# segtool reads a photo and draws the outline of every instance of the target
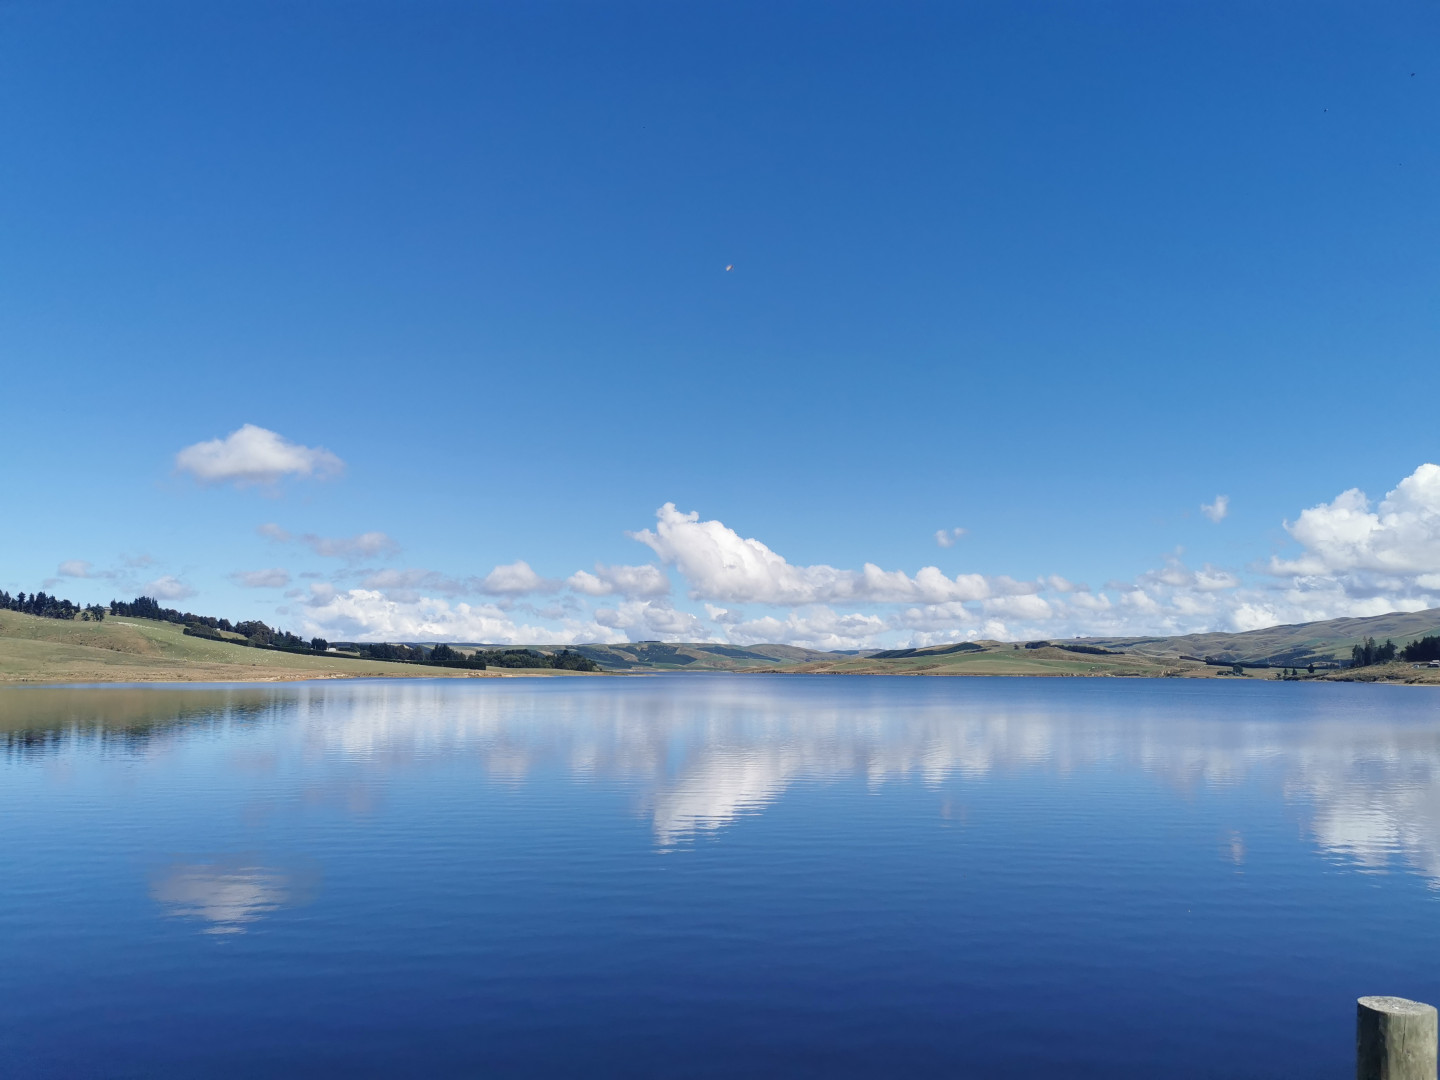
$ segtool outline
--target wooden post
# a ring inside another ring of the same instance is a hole
[[[1357,999],[1357,1051],[1356,1080],[1437,1080],[1437,1012],[1436,1007],[1402,998],[1383,996],[1368,996]]]

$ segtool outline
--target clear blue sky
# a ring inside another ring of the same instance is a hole
[[[0,586],[101,600],[156,583],[182,607],[342,635],[415,638],[767,637],[836,646],[977,636],[1246,627],[1270,621],[1440,604],[1440,493],[1416,469],[1435,460],[1440,326],[1440,7],[1432,3],[84,4],[0,5],[0,329],[5,407],[0,430]],[[327,476],[186,470],[176,454],[251,425],[344,462]],[[617,574],[588,592],[565,579],[596,564],[662,567],[671,593]],[[720,525],[635,540],[665,503]],[[743,567],[727,551],[751,537],[784,560]],[[390,545],[308,544],[378,531]],[[1351,487],[1369,493],[1370,507],[1331,502]],[[1199,510],[1223,493],[1229,510],[1217,524]],[[865,563],[910,582],[865,583]],[[952,584],[916,586],[927,565]]]

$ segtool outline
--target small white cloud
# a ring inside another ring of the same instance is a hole
[[[983,608],[986,614],[995,617],[1041,621],[1051,619],[1054,614],[1050,604],[1039,595],[1000,596],[984,601]]]
[[[159,601],[170,601],[186,599],[196,595],[196,591],[186,583],[180,581],[172,575],[165,575],[143,586],[143,593]]]
[[[480,581],[480,591],[493,595],[515,596],[533,593],[553,593],[561,587],[561,582],[541,577],[524,560],[513,563],[496,567]]]
[[[670,589],[669,579],[661,568],[652,564],[636,566],[608,566],[597,563],[594,574],[584,571],[578,571],[567,580],[567,584],[576,592],[591,596],[619,595],[642,598],[666,595]]]
[[[64,561],[59,565],[55,576],[44,579],[44,585],[49,588],[67,579],[79,579],[109,581],[113,582],[123,576],[115,570],[100,570],[87,560],[74,559]]]
[[[1229,499],[1227,495],[1219,494],[1212,503],[1202,504],[1201,509],[1202,514],[1212,522],[1217,524],[1226,518],[1228,514]]]
[[[388,557],[398,553],[400,549],[399,545],[385,533],[378,531],[366,532],[353,537],[325,537],[310,533],[295,535],[274,523],[264,523],[256,529],[259,534],[281,543],[298,543],[307,547],[319,557],[352,559]]]
[[[967,529],[956,527],[958,528],[936,530],[935,539],[938,546],[942,548],[949,548],[954,547],[957,541],[966,534]]]
[[[254,571],[238,572],[230,575],[232,581],[246,588],[284,588],[290,584],[290,574],[284,568],[268,568]]]
[[[232,482],[239,486],[274,483],[286,476],[326,478],[342,471],[344,466],[340,458],[324,448],[305,446],[290,442],[274,432],[249,423],[224,438],[197,443],[178,451],[175,460],[176,470],[189,473],[203,484]]]
[[[355,558],[384,557],[399,552],[399,545],[385,533],[378,531],[371,531],[347,538],[325,538],[307,534],[299,538],[318,555],[325,557]]]

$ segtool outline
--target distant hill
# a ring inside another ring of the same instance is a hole
[[[1090,643],[1066,642],[1058,643],[1042,642],[1020,643],[980,641],[926,648],[890,650],[864,654],[823,653],[777,670],[796,673],[1003,676],[1044,675],[1054,676],[1211,677],[1224,670],[1175,656],[1154,655],[1113,650]]]
[[[682,670],[737,671],[774,669],[820,660],[834,660],[838,654],[784,645],[759,645],[746,647],[704,643],[667,643],[648,641],[614,645],[582,645],[573,647],[575,651],[593,660],[607,671]]]
[[[1229,675],[1231,665],[1261,669],[1317,666],[1316,675],[1350,679],[1350,670],[1336,671],[1349,663],[1351,647],[1369,637],[1401,646],[1425,635],[1440,635],[1440,608],[1426,611],[1341,619],[1274,627],[1242,633],[1213,633],[1166,637],[1095,638],[1021,642],[981,641],[914,649],[900,649],[845,656],[824,653],[779,669],[792,672],[925,674],[942,675],[1078,675],[1211,677]],[[1434,681],[1431,673],[1415,673],[1407,663],[1363,669],[1366,677],[1397,678],[1418,682]]]
[[[1264,667],[1304,667],[1312,663],[1327,671],[1349,661],[1351,647],[1368,636],[1402,645],[1427,634],[1440,634],[1440,609],[1281,626],[1243,633],[1215,633],[1165,637],[1090,638],[1023,642],[975,641],[920,648],[842,652],[828,652],[774,644],[739,646],[704,643],[647,642],[573,647],[610,672],[699,671],[1000,675],[1053,674],[1059,675],[1214,676],[1218,662]]]
[[[1241,633],[1211,633],[1162,638],[1085,639],[1087,643],[1114,650],[1160,658],[1177,657],[1211,658],[1228,662],[1299,666],[1348,662],[1352,646],[1370,636],[1381,642],[1388,638],[1400,646],[1423,636],[1440,634],[1440,608],[1408,613],[1394,613],[1362,618],[1346,618],[1273,627]]]
[[[1403,645],[1425,635],[1440,635],[1440,609],[1273,627],[1244,633],[1215,633],[1165,637],[1095,638],[1021,642],[979,641],[887,650],[828,652],[776,644],[741,646],[707,643],[645,642],[572,646],[606,672],[713,671],[854,674],[1228,677],[1232,663],[1259,669],[1317,665],[1315,677],[1403,679],[1424,682],[1440,680],[1440,671],[1416,671],[1407,663],[1334,671],[1349,661],[1351,647],[1367,637]],[[217,681],[373,676],[446,677],[501,674],[342,658],[332,654],[298,655],[240,647],[230,642],[186,635],[176,623],[115,616],[100,623],[48,618],[0,610],[0,682]],[[1281,674],[1262,670],[1251,673],[1263,677]]]

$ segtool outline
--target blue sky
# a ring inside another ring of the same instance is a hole
[[[1440,481],[1420,467],[1435,460],[1440,265],[1438,7],[1428,3],[767,4],[6,4],[0,14],[0,335],[5,385],[0,586],[98,601],[148,588],[182,607],[341,636],[429,640],[764,639],[838,647],[1005,636],[1223,629],[1439,604]],[[196,467],[181,453],[251,427]]]

